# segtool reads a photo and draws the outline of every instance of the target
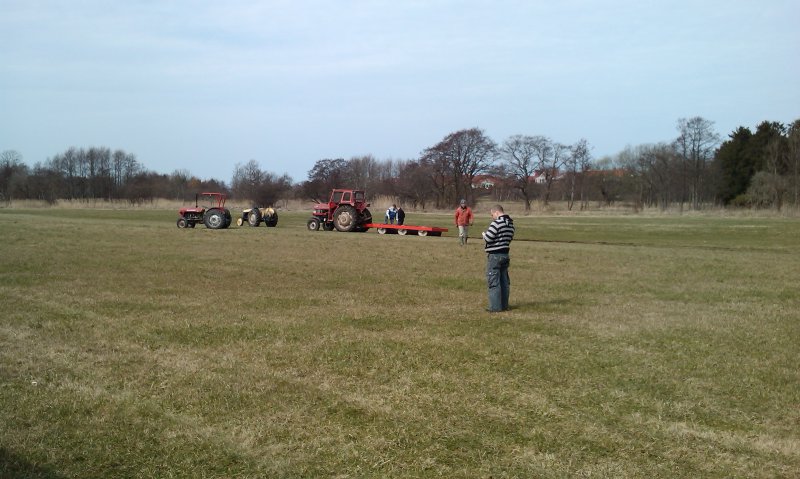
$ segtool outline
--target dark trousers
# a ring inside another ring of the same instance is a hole
[[[489,311],[506,311],[509,307],[510,281],[508,270],[510,263],[510,258],[508,254],[488,254],[486,275],[487,277],[489,304]]]

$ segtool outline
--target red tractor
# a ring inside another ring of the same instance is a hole
[[[229,227],[232,221],[232,217],[230,211],[224,207],[226,200],[226,195],[222,193],[205,192],[196,195],[195,200],[195,207],[185,207],[180,209],[177,224],[178,228],[194,228],[196,223],[202,222],[208,229],[224,229]],[[201,198],[205,201],[209,203],[208,207],[199,204]]]
[[[315,204],[312,216],[307,223],[308,230],[317,231],[321,228],[327,231],[335,230],[346,232],[364,232],[369,229],[366,225],[372,222],[372,217],[370,212],[367,208],[370,204],[365,202],[365,192],[361,190],[341,189],[333,189],[329,201],[325,203],[319,202]]]

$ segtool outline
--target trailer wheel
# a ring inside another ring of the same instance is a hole
[[[385,234],[386,234],[387,231],[386,228],[379,228],[381,227],[377,228],[377,232],[382,235]]]
[[[187,227],[188,225],[187,220],[184,218],[179,218],[177,221],[177,227],[182,229]]]
[[[320,220],[316,218],[312,218],[308,220],[307,225],[308,230],[313,231],[318,231],[320,227]]]
[[[398,235],[406,236],[405,235],[407,234],[408,230],[404,229],[398,229],[397,231]]]
[[[418,235],[423,237],[428,235],[428,231],[424,230],[419,230],[418,233]]]

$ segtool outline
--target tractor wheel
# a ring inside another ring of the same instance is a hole
[[[355,208],[349,205],[341,205],[335,210],[333,217],[333,222],[336,229],[342,232],[349,232],[354,231],[359,224],[359,216]]]
[[[188,227],[191,228],[195,228],[196,223],[193,221],[189,221],[188,223]]]
[[[273,208],[267,208],[264,217],[264,224],[272,228],[278,226],[278,212]]]
[[[183,229],[183,228],[187,228],[188,224],[186,219],[182,217],[177,220],[177,227]]]
[[[210,229],[222,229],[226,227],[226,223],[225,214],[223,210],[216,208],[209,209],[204,215],[203,220],[206,227]]]
[[[428,231],[424,230],[419,230],[418,233],[419,236],[423,236],[423,237],[428,235]]]
[[[377,230],[378,234],[382,234],[380,235],[386,234],[387,231],[386,228],[377,228]]]
[[[397,231],[398,235],[403,235],[403,236],[407,234],[408,230],[404,229],[398,229]]]
[[[241,227],[244,223],[244,222],[243,218],[238,218],[237,221],[237,226]]]
[[[257,208],[253,208],[250,212],[248,216],[248,222],[250,226],[255,227],[259,226],[259,225],[261,221],[261,214],[259,209]]]
[[[372,223],[372,216],[370,211],[366,208],[362,211],[361,216],[361,223],[364,224]]]
[[[307,225],[308,230],[313,231],[318,231],[320,228],[320,220],[317,218],[312,218],[308,220]]]
[[[322,225],[324,231],[333,231],[335,228],[333,223],[331,222],[324,222]]]
[[[232,216],[229,210],[228,209],[224,209],[224,220],[225,220],[223,228],[227,228],[231,225],[232,221]]]

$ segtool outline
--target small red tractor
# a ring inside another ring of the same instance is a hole
[[[195,195],[195,207],[185,207],[180,209],[177,224],[178,228],[194,228],[196,223],[202,222],[208,229],[224,229],[229,227],[232,221],[232,217],[230,211],[225,208],[226,195],[222,193],[210,192],[205,192]],[[209,204],[208,207],[200,205],[201,198]]]
[[[344,232],[365,232],[370,228],[366,225],[372,223],[372,215],[368,209],[369,203],[365,203],[365,192],[361,190],[343,189],[333,189],[329,200],[326,204],[320,201],[314,205],[312,216],[307,223],[307,228],[312,231],[317,231],[321,228],[327,231],[336,230]]]

